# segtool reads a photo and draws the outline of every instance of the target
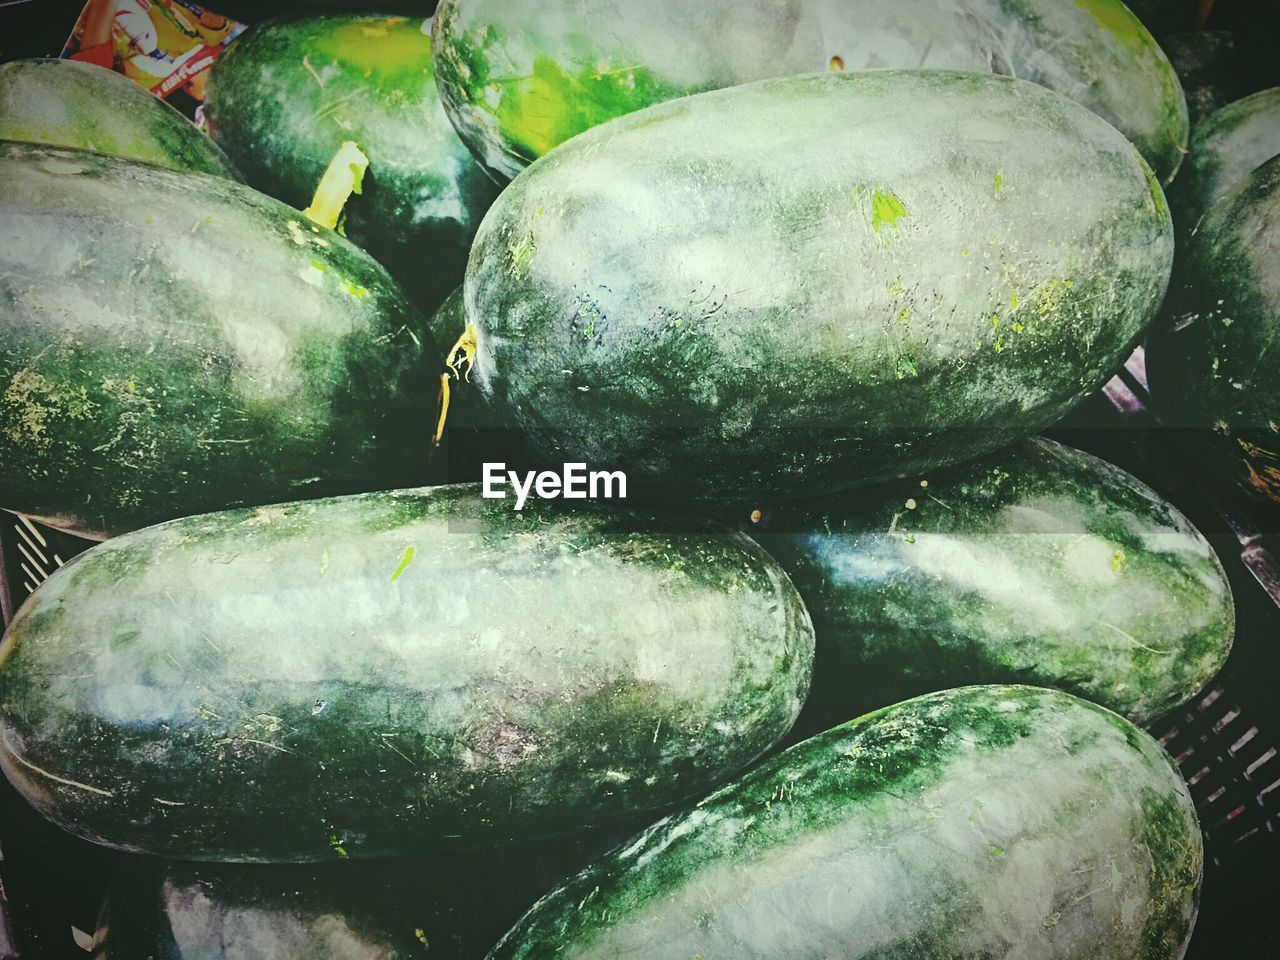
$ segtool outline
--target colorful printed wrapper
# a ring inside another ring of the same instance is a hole
[[[184,0],[89,0],[80,16],[61,56],[96,63],[121,72],[163,99],[181,89],[198,101],[202,99],[208,71],[221,51],[244,30],[246,25]]]

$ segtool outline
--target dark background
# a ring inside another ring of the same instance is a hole
[[[1199,438],[1161,430],[1148,412],[1140,368],[1132,369],[1049,433],[1057,439],[1095,453],[1131,471],[1179,506],[1214,543],[1231,579],[1238,608],[1238,640],[1229,665],[1205,697],[1151,727],[1191,783],[1207,839],[1206,875],[1201,911],[1187,960],[1277,960],[1280,952],[1280,646],[1280,513],[1243,499],[1198,469],[1209,457]],[[73,943],[72,925],[91,933],[107,882],[128,858],[71,837],[42,821],[0,777],[0,960],[71,960],[88,956]],[[1160,18],[1149,23],[1158,38],[1172,38],[1197,29],[1230,32],[1234,54],[1212,67],[1234,96],[1280,84],[1280,0],[1146,0],[1146,8],[1161,7]],[[83,4],[82,0],[31,0],[0,5],[0,60],[59,55]],[[389,0],[377,4],[320,0],[210,0],[211,9],[251,24],[267,10],[273,15],[355,9],[430,15],[436,3]],[[14,522],[0,514],[1,581],[7,580],[15,605],[24,597]],[[46,530],[51,547],[65,560],[89,544]],[[192,103],[174,102],[189,113]]]

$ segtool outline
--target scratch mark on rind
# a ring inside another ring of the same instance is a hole
[[[14,749],[7,735],[4,735],[3,740],[5,748],[14,759],[23,766],[57,783],[84,790],[91,793],[109,798],[114,797],[114,793],[109,791],[56,775],[36,765],[23,757]]]
[[[272,749],[287,754],[293,752],[284,747],[262,740],[251,738],[236,738],[234,742],[239,743],[249,743],[258,745]]]
[[[1138,648],[1157,655],[1168,655],[1169,651],[1156,649],[1143,644],[1124,630],[1107,622],[1099,620],[1098,622],[1114,631]]]

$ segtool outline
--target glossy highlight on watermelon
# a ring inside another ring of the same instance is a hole
[[[1187,787],[1157,742],[1110,711],[1057,691],[1015,686],[979,686],[930,695],[870,714],[786,750],[683,813],[669,817],[587,869],[538,903],[490,954],[489,960],[679,960],[730,957],[740,960],[864,960],[1020,956],[1075,960],[1180,960],[1194,924],[1203,862],[1202,838]]]
[[[1008,78],[933,71],[874,71],[770,80],[667,102],[592,129],[544,157],[504,191],[478,232],[466,278],[464,306],[479,338],[472,379],[525,434],[546,463],[577,462],[627,472],[634,496],[737,502],[799,497],[913,473],[982,454],[1049,425],[1109,377],[1130,353],[1163,297],[1172,261],[1172,230],[1162,190],[1133,146],[1095,114],[1041,86]]]
[[[911,696],[976,683],[1025,683],[1058,688],[1101,704],[1143,726],[1195,696],[1222,668],[1231,649],[1236,617],[1230,586],[1211,545],[1179,511],[1131,475],[1090,455],[1048,440],[1032,438],[971,463],[870,489],[778,509],[756,527],[755,538],[789,571],[813,618],[818,642],[814,683],[799,730],[814,732]]]
[[[305,502],[185,518],[110,540],[75,559],[38,589],[17,614],[0,649],[0,767],[41,814],[78,836],[118,848],[186,859],[270,862],[382,857],[497,846],[608,826],[657,812],[726,780],[777,742],[796,720],[810,681],[814,639],[809,618],[785,573],[749,538],[731,530],[624,510],[560,510],[534,503],[517,515],[508,502],[483,499],[477,486],[455,486]]]
[[[240,176],[224,153],[178,111],[135,82],[111,70],[73,60],[39,59],[0,63],[0,140],[14,140],[93,151],[153,163],[173,170],[205,173],[240,180]]]
[[[405,486],[420,480],[429,456],[436,387],[431,377],[438,351],[421,330],[424,322],[382,266],[337,234],[313,227],[295,210],[226,178],[172,171],[122,158],[21,143],[0,143],[0,225],[0,505],[82,535],[102,537],[203,510]]]

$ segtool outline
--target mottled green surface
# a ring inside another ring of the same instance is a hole
[[[730,957],[736,960],[947,960],[1017,956],[1057,960],[1179,960],[1194,922],[1203,855],[1200,831],[1186,786],[1155,741],[1120,717],[1063,693],[1027,687],[970,687],[920,698],[862,718],[787,750],[686,812],[667,818],[540,901],[490,954],[490,960],[686,960]]]
[[[333,232],[312,228],[297,211],[226,179],[174,172],[114,157],[9,142],[0,149],[0,349],[0,507],[32,514],[75,532],[99,537],[203,510],[401,486],[417,481],[426,463],[436,390],[430,376],[435,347],[414,331],[423,325],[400,289],[375,261]]]
[[[1214,112],[1198,127],[1189,147],[1189,156],[1176,182],[1169,190],[1169,199],[1180,234],[1190,234],[1198,225],[1201,218],[1214,204],[1237,188],[1250,174],[1267,161],[1280,154],[1280,88],[1274,88],[1245,97]]]
[[[910,696],[973,683],[1013,682],[1056,687],[1097,702],[1143,725],[1195,695],[1221,669],[1230,651],[1235,622],[1230,586],[1210,545],[1181,513],[1132,476],[1087,454],[1037,437],[967,465],[776,511],[755,538],[789,571],[813,618],[818,641],[814,685],[800,727],[817,731]]]
[[[427,311],[433,309],[462,279],[470,243],[482,216],[498,193],[498,187],[474,160],[451,126],[437,93],[431,53],[430,20],[350,13],[256,25],[219,59],[210,75],[205,112],[212,134],[242,170],[251,185],[298,208],[306,208],[332,157],[344,142],[353,140],[370,160],[361,193],[347,201],[345,234],[380,260]]]
[[[482,500],[478,486],[378,494],[203,516],[154,527],[101,544],[53,576],[20,610],[0,651],[0,766],[37,809],[72,832],[109,845],[191,859],[265,861],[356,858],[498,844],[607,825],[705,791],[751,762],[790,729],[809,686],[813,646],[811,622],[787,576],[745,535],[624,511],[512,509],[512,501]]]
[[[135,82],[108,69],[72,60],[22,60],[0,64],[0,140],[21,141],[80,149],[141,160],[174,170],[205,173],[240,180],[239,175],[221,150],[181,114]]]
[[[480,332],[474,379],[519,424],[545,459],[626,470],[637,492],[650,496],[728,501],[811,494],[915,472],[980,454],[1047,426],[1108,378],[1129,353],[1163,296],[1172,257],[1172,231],[1161,191],[1133,146],[1097,116],[1041,86],[999,77],[932,71],[877,71],[772,80],[669,102],[595,128],[550,154],[507,187],[478,232],[466,280],[466,312]]]
[[[1205,213],[1188,245],[1179,253],[1178,271],[1165,308],[1165,321],[1147,346],[1147,365],[1152,395],[1167,426],[1210,431],[1221,450],[1221,460],[1209,466],[1227,470],[1244,489],[1273,501],[1280,501],[1280,397],[1275,388],[1280,368],[1280,260],[1280,155],[1263,164]]]
[[[877,68],[924,68],[1007,75],[1031,80],[1079,101],[1113,124],[1137,144],[1164,183],[1173,178],[1187,138],[1187,109],[1176,75],[1150,34],[1119,0],[807,0],[782,4],[773,0],[667,0],[658,16],[648,5],[609,0],[585,4],[571,0],[443,0],[435,19],[436,62],[444,104],[463,138],[490,169],[509,178],[561,142],[603,121],[673,98],[772,77],[826,71]]]

